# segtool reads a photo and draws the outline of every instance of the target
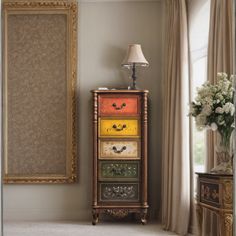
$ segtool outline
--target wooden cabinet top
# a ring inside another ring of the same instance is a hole
[[[147,90],[136,90],[120,89],[110,89],[106,90],[91,90],[92,93],[149,93],[149,91]]]
[[[206,173],[199,172],[194,173],[200,177],[210,178],[212,179],[227,178],[232,179],[233,177],[233,175],[231,174],[222,174],[208,173],[204,172]]]

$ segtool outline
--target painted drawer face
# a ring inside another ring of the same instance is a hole
[[[140,157],[140,141],[138,140],[126,141],[128,140],[121,140],[117,141],[113,140],[99,140],[99,159],[105,159],[109,158],[120,159],[139,159]]]
[[[100,137],[104,136],[115,137],[138,137],[140,129],[139,128],[139,120],[137,119],[109,119],[101,118],[103,119],[99,119],[99,133]]]
[[[130,116],[139,114],[140,108],[139,96],[135,95],[126,96],[128,95],[123,96],[119,95],[119,97],[115,96],[103,95],[101,96],[99,96],[99,115],[104,116],[109,116],[116,115],[114,116],[121,115],[130,115]]]
[[[99,180],[102,181],[110,181],[108,180],[115,181],[122,180],[122,181],[126,180],[127,181],[138,181],[139,179],[139,162],[137,161],[100,161],[99,164]]]
[[[114,201],[121,202],[119,201],[128,202],[126,201],[138,202],[139,200],[139,184],[137,183],[100,183],[100,192],[99,197],[100,201],[109,202],[116,202]]]
[[[219,184],[215,183],[211,183],[200,181],[200,202],[205,203],[206,203],[213,206],[218,207],[220,203],[219,192]]]

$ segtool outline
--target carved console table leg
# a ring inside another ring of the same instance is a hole
[[[141,222],[143,225],[147,224],[147,209],[143,209],[141,212]]]
[[[222,214],[220,226],[221,236],[233,236],[233,218],[232,214],[226,213],[224,214]]]
[[[99,215],[98,211],[94,209],[93,208],[92,214],[93,218],[92,223],[92,225],[96,225],[98,223]]]
[[[197,215],[198,229],[198,235],[201,236],[202,236],[202,227],[203,215],[203,211],[202,207],[198,204],[197,203],[196,211]]]

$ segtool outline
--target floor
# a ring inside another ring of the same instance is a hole
[[[4,236],[155,236],[168,236],[177,235],[170,232],[163,231],[160,225],[153,223],[149,223],[145,226],[136,223],[112,222],[107,223],[102,222],[93,227],[90,222],[28,222],[6,222],[4,225]]]

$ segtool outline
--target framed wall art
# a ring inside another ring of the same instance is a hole
[[[4,183],[71,183],[77,181],[76,135],[75,127],[76,101],[76,80],[77,74],[76,70],[77,60],[77,2],[72,0],[48,1],[8,1],[3,2],[3,73],[3,113],[4,173]]]

